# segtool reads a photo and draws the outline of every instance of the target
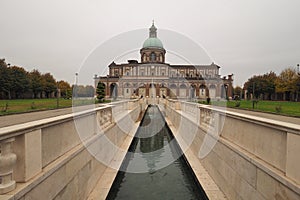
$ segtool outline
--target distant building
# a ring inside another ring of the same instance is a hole
[[[116,98],[120,97],[124,98],[149,97],[158,97],[205,99],[209,97],[212,99],[228,98],[232,98],[233,93],[232,84],[232,75],[222,78],[219,74],[220,66],[213,63],[206,65],[178,65],[165,63],[165,58],[166,52],[161,41],[157,36],[157,29],[153,23],[149,30],[149,38],[146,39],[140,51],[141,58],[141,62],[134,60],[128,60],[128,63],[120,64],[113,62],[109,65],[109,74],[106,76],[94,76],[95,88],[100,80],[102,82],[106,85],[106,98]]]

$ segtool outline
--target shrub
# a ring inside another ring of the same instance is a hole
[[[276,113],[280,113],[282,110],[282,109],[281,105],[279,105],[275,107],[275,109]]]
[[[7,112],[9,106],[7,101],[5,105],[2,109],[2,112]]]
[[[31,105],[31,109],[36,109],[37,108],[34,102],[32,102]]]
[[[240,101],[236,101],[235,103],[235,107],[240,107],[241,103],[240,105]]]

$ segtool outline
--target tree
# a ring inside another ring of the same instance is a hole
[[[105,84],[101,82],[98,82],[97,89],[96,88],[97,99],[102,102],[104,100],[105,96]]]
[[[248,80],[244,85],[244,88],[250,93],[254,95],[254,98],[260,98],[264,99],[266,98],[271,99],[271,97],[275,92],[275,85],[276,75],[273,71],[270,72],[263,75],[255,75],[249,79]]]
[[[294,100],[299,101],[299,97],[300,87],[300,74],[298,74],[298,77],[296,83],[297,88],[296,93],[296,99]]]
[[[267,95],[267,99],[270,100],[272,100],[272,95],[275,94],[276,90],[275,89],[276,85],[275,80],[276,82],[277,77],[276,73],[271,71],[272,72],[267,73],[262,76],[262,80],[263,79],[265,84],[262,86],[264,87],[263,90],[264,94]]]
[[[256,75],[252,77],[248,79],[248,80],[244,85],[244,87],[248,92],[249,93],[253,95],[253,98],[258,98],[261,93],[260,80],[259,76],[256,76]]]
[[[94,97],[95,89],[93,86],[89,85],[88,84],[85,88],[85,92],[87,97]]]
[[[51,97],[51,92],[52,94],[55,90],[56,92],[57,87],[56,85],[56,81],[50,73],[47,73],[42,75],[43,90],[46,94],[46,97],[49,98]]]
[[[291,68],[286,68],[281,72],[276,81],[276,92],[284,94],[283,95],[283,99],[286,100],[290,100],[292,99],[294,94],[296,93],[298,89],[297,84],[298,76],[296,70]]]
[[[75,93],[77,97],[94,97],[95,89],[93,86],[89,85],[83,86],[85,85],[77,85],[76,88],[76,93],[74,90],[74,93]],[[73,88],[73,90],[75,86],[72,86]]]
[[[55,79],[50,73],[42,74],[37,70],[35,69],[28,73],[24,68],[16,66],[11,66],[5,62],[5,59],[0,59],[0,99],[22,98],[30,96],[34,98],[40,98],[43,91],[48,99],[57,89],[58,85]],[[64,81],[60,81],[60,89],[64,97],[68,96],[70,98],[72,94],[70,85]],[[92,89],[94,94],[94,92],[93,86],[86,88],[88,92],[86,93],[90,94]]]
[[[69,83],[65,81],[62,80],[58,82],[58,87],[60,90],[61,96],[64,98],[71,98],[72,94],[71,96],[71,87]]]
[[[42,80],[43,78],[41,74],[38,70],[35,69],[29,73],[30,81],[30,87],[32,91],[33,95],[33,98],[37,98],[39,94],[43,91],[43,82]],[[40,95],[39,98],[41,97]]]
[[[11,86],[12,82],[11,77],[11,71],[9,67],[7,65],[5,61],[5,59],[0,59],[0,92],[2,97],[3,97],[7,96],[10,100],[11,98]]]
[[[28,74],[22,67],[21,67],[14,66],[10,68],[11,70],[11,80],[12,78],[11,91],[13,91],[15,93],[15,97],[18,98],[23,97],[24,93],[30,90],[30,82]]]
[[[236,86],[234,89],[234,95],[235,97],[239,97],[241,99],[243,94],[243,90],[240,86]]]

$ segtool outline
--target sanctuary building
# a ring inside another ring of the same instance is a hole
[[[106,76],[99,76],[95,75],[95,89],[99,81],[105,84],[105,92],[106,98],[133,98],[148,97],[150,98],[159,97],[199,99],[205,99],[209,97],[210,99],[232,98],[233,93],[232,84],[232,75],[228,75],[228,77],[221,77],[219,73],[220,66],[213,63],[206,65],[179,65],[166,63],[165,60],[166,50],[161,41],[157,36],[157,29],[153,23],[149,30],[149,37],[145,40],[141,49],[140,50],[141,61],[133,60],[128,60],[128,63],[117,64],[113,62],[108,66],[109,70],[109,74]]]

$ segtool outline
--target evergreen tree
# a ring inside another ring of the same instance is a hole
[[[4,59],[0,59],[0,92],[2,97],[8,97],[8,99],[11,99],[11,87],[12,83],[11,76],[11,71]]]
[[[96,88],[97,99],[102,102],[104,101],[105,95],[105,84],[101,82],[98,82],[97,89]]]

